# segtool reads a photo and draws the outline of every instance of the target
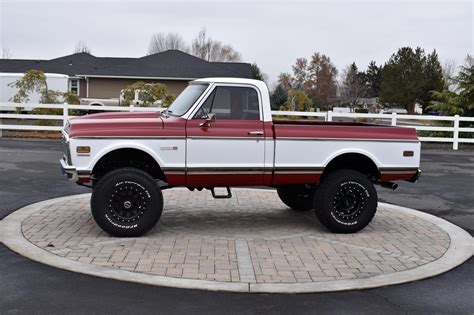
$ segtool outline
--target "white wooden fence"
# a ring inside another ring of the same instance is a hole
[[[474,128],[464,128],[460,127],[460,122],[474,122],[474,117],[446,116],[417,115],[389,114],[353,113],[318,112],[272,111],[272,115],[279,116],[292,116],[320,118],[326,121],[334,121],[338,119],[374,119],[378,122],[389,122],[391,126],[412,127],[419,131],[444,131],[452,133],[452,137],[418,137],[422,142],[445,142],[453,144],[453,149],[457,151],[459,143],[474,143],[474,138],[460,137],[460,133],[470,133],[474,132]],[[44,131],[59,131],[63,128],[60,126],[47,126],[15,124],[2,124],[2,119],[52,120],[62,121],[63,127],[69,118],[68,110],[95,111],[139,111],[143,112],[148,111],[160,111],[164,108],[150,107],[135,107],[131,104],[129,107],[119,106],[98,106],[58,104],[35,104],[0,102],[0,137],[2,130],[21,130]],[[62,115],[40,115],[29,113],[24,114],[8,113],[1,112],[2,110],[14,108],[19,107],[26,109],[39,108],[58,109],[62,109]],[[433,125],[433,121],[443,121],[452,122],[452,126],[446,127]]]

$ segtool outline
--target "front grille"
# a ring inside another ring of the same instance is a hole
[[[72,165],[70,150],[69,143],[64,136],[63,136],[61,140],[61,144],[64,155],[65,158],[68,165]]]

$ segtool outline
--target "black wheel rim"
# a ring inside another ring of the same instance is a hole
[[[141,188],[131,184],[125,184],[116,187],[109,200],[109,209],[112,215],[117,221],[125,223],[134,222],[138,220],[144,213],[146,209],[146,194]]]
[[[333,202],[334,213],[338,219],[349,222],[354,221],[354,219],[358,218],[363,211],[368,198],[368,193],[364,187],[357,183],[348,183],[340,186],[336,193],[334,197]]]

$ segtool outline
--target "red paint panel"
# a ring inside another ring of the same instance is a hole
[[[283,137],[306,138],[317,138],[340,139],[359,139],[382,140],[408,140],[415,141],[417,140],[416,131],[414,128],[407,128],[387,126],[369,125],[351,125],[347,124],[343,125],[329,122],[320,122],[317,124],[283,124],[275,123],[274,127],[276,136],[277,139]]]
[[[185,137],[185,119],[178,117],[161,118],[158,113],[116,113],[114,114],[97,114],[84,116],[70,120],[70,126],[68,130],[70,138],[77,137],[161,137]]]
[[[247,186],[262,186],[262,175],[236,174],[201,174],[196,174],[194,175],[187,175],[186,182],[186,187],[208,187]]]
[[[77,181],[77,182],[82,183],[88,183],[92,180],[88,177],[79,177]]]
[[[319,174],[274,174],[273,176],[273,180],[272,184],[275,185],[284,185],[305,184],[315,184],[319,182],[321,175]]]
[[[413,173],[407,173],[389,174],[385,174],[381,173],[380,177],[380,181],[384,182],[385,181],[407,180],[408,180],[414,177],[416,175]]]
[[[209,126],[199,126],[203,123],[207,123],[205,119],[192,119],[187,122],[187,137],[231,137],[254,138],[263,137],[263,135],[257,136],[248,134],[249,131],[264,131],[264,127],[263,122],[254,120],[218,120],[209,123]]]
[[[173,174],[166,174],[166,171],[165,174],[167,181],[170,186],[186,186],[186,176],[183,174],[179,175]]]

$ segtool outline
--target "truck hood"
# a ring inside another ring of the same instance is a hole
[[[103,113],[71,118],[64,130],[68,133],[70,138],[79,137],[102,137],[106,138],[111,137],[150,137],[169,136],[170,133],[174,135],[184,136],[184,119],[177,117],[171,117],[164,120],[158,112],[120,112],[116,113]]]

